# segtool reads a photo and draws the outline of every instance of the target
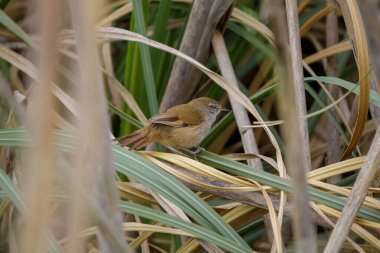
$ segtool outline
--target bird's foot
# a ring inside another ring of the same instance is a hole
[[[186,150],[192,155],[194,160],[198,160],[197,157],[201,152],[205,150],[203,147],[199,147],[199,146],[194,148],[188,149]]]

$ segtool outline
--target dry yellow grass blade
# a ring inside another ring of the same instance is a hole
[[[29,60],[6,47],[0,44],[0,57],[14,66],[26,74],[34,80],[38,82],[37,69]],[[57,85],[53,85],[52,90],[53,94],[64,104],[69,111],[71,111],[77,118],[79,115],[77,102],[61,89]]]
[[[274,209],[272,201],[269,196],[265,189],[257,182],[253,180],[249,180],[262,190],[263,195],[267,203],[270,219],[274,240],[273,239],[273,244],[271,252],[276,251],[280,253],[284,251],[283,250],[282,245],[283,245],[282,241],[283,241],[281,233],[282,217],[277,217],[275,209]]]
[[[145,125],[146,125],[148,121],[145,115],[141,110],[141,109],[130,92],[112,75],[105,70],[103,70],[103,71],[109,79],[110,80],[109,84],[112,88],[116,90],[123,99],[124,101],[135,115],[138,119],[140,121]]]
[[[339,53],[347,51],[352,50],[352,46],[350,41],[343,41],[335,45],[324,49],[316,53],[304,58],[304,62],[308,64],[310,64],[333,55],[339,54]]]
[[[232,153],[234,154],[227,154],[222,156],[233,160],[244,160],[253,158],[257,158],[257,157],[263,160],[269,164],[274,168],[277,170],[278,170],[277,164],[276,162],[273,158],[258,154],[236,153]]]
[[[336,8],[336,6],[331,4],[329,4],[314,15],[310,18],[302,25],[300,29],[300,33],[301,37],[314,26],[317,22],[323,18],[330,12]]]
[[[308,180],[308,182],[309,184],[318,188],[324,189],[333,193],[347,197],[350,193],[351,191],[348,189],[331,184],[315,180]],[[374,198],[367,196],[364,201],[363,204],[365,206],[380,210],[380,201]]]
[[[369,243],[378,249],[380,249],[380,242],[379,238],[375,237],[372,233],[365,229],[361,226],[355,223],[352,226],[352,230],[361,237]]]
[[[117,182],[117,188],[119,189],[120,195],[121,197],[134,201],[138,203],[151,204],[157,204],[157,203],[153,197],[148,193],[142,189],[139,189],[138,185],[136,183],[126,182]]]
[[[131,237],[131,241],[128,245],[132,250],[136,250],[140,247],[145,247],[141,245],[148,241],[149,237],[153,235],[155,233],[146,231],[141,231],[140,233],[139,231],[139,236],[133,239]],[[156,225],[161,225],[160,223],[156,223]]]
[[[159,152],[146,152],[151,156],[162,159],[169,162],[173,163],[179,166],[190,170],[213,179],[229,183],[247,187],[252,187],[252,184],[244,180],[239,179],[235,177],[225,173],[212,167],[187,157],[176,154]]]
[[[358,157],[343,161],[333,164],[326,166],[320,168],[307,173],[307,178],[310,179],[316,180],[320,180],[337,175],[352,171],[357,170],[361,168],[366,158],[365,156],[361,156],[363,157]]]
[[[376,229],[380,232],[380,225],[377,223],[366,221],[367,220],[356,219],[354,224],[353,222],[351,229],[354,232],[373,246],[378,249],[380,249],[380,240],[371,233],[359,225],[360,224],[367,227],[371,228]],[[323,205],[318,205],[318,207],[324,210],[324,212],[332,216],[336,217],[340,217],[341,213],[340,212],[335,210],[335,209],[330,208]]]
[[[228,187],[216,186],[203,183],[186,174],[179,171],[178,169],[174,168],[168,164],[163,162],[148,155],[144,155],[144,157],[157,165],[171,174],[183,180],[192,184],[207,188],[218,190],[222,190],[240,192],[246,192],[259,191],[260,189],[249,183],[243,180],[231,176],[222,172],[225,176],[230,178],[233,182],[237,182],[245,184],[242,186],[232,187]],[[232,183],[227,179],[226,181],[218,172],[216,177],[210,176],[212,174],[203,173],[203,169],[199,170],[194,166],[182,162],[175,159],[167,159],[167,161],[171,162],[183,168],[188,169],[195,172],[207,177],[227,183]],[[161,157],[166,157],[172,154],[166,153],[162,153]],[[203,166],[207,167],[209,166],[203,164]],[[208,167],[214,170],[212,167]],[[240,183],[236,185],[241,185]],[[160,159],[166,159],[162,158]],[[237,184],[233,183],[231,184]]]
[[[311,206],[318,215],[324,220],[332,227],[336,226],[335,225],[321,210],[314,202],[310,202]],[[365,253],[365,251],[354,241],[351,238],[347,237],[347,241],[359,252],[361,253]]]
[[[228,223],[230,223],[240,218],[241,217],[250,213],[256,208],[252,206],[244,204],[240,204],[240,205],[227,212],[227,213],[223,215],[223,219]],[[189,243],[185,243],[181,248],[176,251],[177,253],[192,252],[198,247],[198,242],[193,239],[191,239]],[[254,252],[256,251],[251,251]]]
[[[245,215],[250,213],[251,212],[256,209],[256,207],[249,205],[245,204],[241,204],[231,209],[230,211],[223,215],[223,219],[227,222],[230,223],[235,220],[236,220]]]
[[[155,233],[163,233],[177,235],[192,237],[196,237],[196,236],[178,229],[173,229],[173,228],[158,226],[160,225],[145,224],[133,222],[126,222],[122,224],[123,231],[145,231]],[[96,235],[98,227],[93,226],[82,231],[81,232],[79,236],[83,238],[84,237],[88,237]],[[68,242],[70,238],[65,238],[59,241],[60,244],[64,244]]]
[[[346,1],[339,1],[344,19],[345,21],[349,37],[353,41],[354,49],[354,53],[356,57],[359,75],[360,94],[359,99],[359,109],[352,136],[348,145],[342,156],[342,160],[348,157],[358,143],[365,127],[368,115],[370,91],[370,76],[369,74],[370,70],[367,40],[361,14],[356,1],[354,0],[348,0]]]
[[[116,20],[119,18],[124,16],[130,13],[133,9],[132,2],[128,1],[124,1],[127,2],[121,7],[117,9],[106,17],[104,18],[95,25],[98,27],[103,26]]]
[[[212,207],[216,210],[220,209],[218,210],[229,210],[237,207],[242,205],[242,203],[238,202],[233,202],[229,203],[220,205],[218,205]]]
[[[302,0],[299,5],[298,8],[298,12],[301,13],[310,2],[310,0]]]
[[[380,223],[375,222],[366,220],[359,218],[355,218],[353,225],[354,224],[361,225],[370,228],[375,229],[380,232]],[[325,213],[329,215],[334,217],[339,218],[341,217],[341,212],[335,209],[329,207],[322,204],[317,204],[324,212]],[[380,242],[379,238],[378,241],[379,242]]]
[[[236,21],[242,24],[255,30],[263,36],[273,45],[274,45],[274,36],[272,31],[265,25],[258,20],[241,10],[237,8],[234,8],[231,14],[232,21]]]
[[[271,121],[257,122],[255,122],[257,121],[253,122],[253,125],[245,126],[243,127],[250,128],[260,128],[264,125],[269,126],[275,126],[279,125],[284,124],[284,120],[275,120]]]

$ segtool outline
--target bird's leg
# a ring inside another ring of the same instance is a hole
[[[197,155],[201,153],[203,151],[205,151],[205,148],[199,146],[197,147],[196,147],[194,151],[192,150],[190,151],[194,152],[195,155]]]
[[[205,150],[203,147],[189,148],[177,148],[167,147],[167,148],[175,153],[182,155],[193,156],[192,158],[195,160],[197,160],[197,155],[199,155],[202,151],[206,151]]]

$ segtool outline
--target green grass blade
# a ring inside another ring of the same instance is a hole
[[[247,31],[246,29],[239,25],[233,22],[229,22],[227,25],[228,29],[229,29],[243,38],[249,42],[254,46],[257,48],[266,55],[272,58],[273,58],[273,51],[269,45],[264,43],[261,39],[259,39],[257,35],[254,35]]]
[[[120,71],[123,78],[123,83],[125,87],[133,96],[144,114],[147,115],[149,114],[149,109],[148,104],[143,102],[147,100],[145,89],[142,89],[141,86],[145,86],[144,79],[142,75],[142,66],[139,47],[137,43],[133,42],[128,42],[126,49],[126,53],[125,57],[124,66]],[[120,129],[120,135],[128,134],[136,130],[135,126],[127,121],[122,121]],[[135,16],[132,12],[130,24],[130,31],[136,31],[135,24]],[[125,109],[126,114],[132,116],[134,115],[131,109],[127,105]]]
[[[21,193],[19,189],[5,173],[3,169],[0,169],[0,188],[4,190],[5,194],[13,203],[16,207],[21,213],[26,214],[27,210],[27,207],[24,201],[23,201]],[[44,231],[42,231],[48,242],[51,251],[59,253],[59,252],[63,252],[63,251],[57,240],[55,239],[51,233]]]
[[[341,126],[334,116],[330,111],[331,110],[326,110],[327,115],[330,120],[339,133],[342,137],[346,144],[350,143],[349,142],[349,140]],[[315,91],[306,83],[305,84],[305,88],[306,90],[322,108],[326,107],[326,106]]]
[[[222,234],[233,239],[240,244],[245,244],[242,240],[232,228],[222,220],[218,214],[208,205],[189,189],[171,175],[165,172],[155,165],[127,150],[113,144],[113,152],[117,169],[121,173],[133,178],[159,193],[170,200],[179,207],[204,226],[214,228]]]
[[[163,212],[146,207],[141,205],[123,201],[121,201],[121,209],[127,213],[133,214],[165,224],[192,234],[203,240],[208,241],[230,252],[240,252],[244,253],[252,251],[248,248],[243,247],[235,242],[229,238],[223,237],[211,230],[202,227],[198,225],[187,222],[181,219],[167,214]]]
[[[359,87],[357,84],[335,77],[319,76],[315,76],[317,77],[306,77],[304,80],[305,82],[318,81],[329,84],[337,85],[350,91],[351,91],[357,95],[359,95]],[[374,105],[378,107],[380,107],[380,98],[379,94],[375,91],[371,89],[370,92],[370,102]]]
[[[152,116],[158,112],[158,105],[157,98],[156,87],[154,79],[153,70],[150,54],[150,50],[148,46],[141,43],[139,43],[140,54],[142,63],[145,83],[145,87],[147,95],[150,115],[148,116]],[[146,36],[146,27],[142,3],[140,0],[133,0],[133,5],[134,9],[133,11],[136,23],[137,32],[142,35]]]
[[[5,27],[11,31],[18,37],[28,45],[33,48],[36,48],[36,45],[29,36],[29,35],[22,30],[19,25],[17,25],[1,8],[0,11],[0,23]]]
[[[172,0],[163,0],[159,3],[154,25],[154,31],[152,39],[165,44],[170,45],[170,32],[167,27],[171,9]],[[159,86],[166,86],[166,82],[163,82],[162,77],[164,76],[162,72],[170,72],[171,68],[167,68],[168,65],[165,65],[164,63],[169,55],[161,50],[151,48],[152,56],[152,65],[154,69],[155,83],[157,86],[157,92],[165,88]]]
[[[126,121],[138,128],[142,128],[144,125],[140,122],[131,116],[121,111],[111,103],[109,102],[108,101],[108,106],[111,112],[112,112],[119,116],[121,119]]]
[[[119,172],[133,178],[137,181],[142,183],[154,191],[160,194],[171,201],[176,205],[182,209],[191,217],[200,224],[207,228],[209,228],[245,247],[249,248],[241,237],[206,203],[193,192],[180,182],[174,177],[148,161],[122,147],[116,145],[112,145],[114,164]],[[7,146],[14,146],[23,147],[30,146],[30,141],[27,137],[25,129],[8,129],[0,131],[0,145]],[[58,130],[57,135],[56,145],[60,148],[67,151],[74,151],[71,145],[73,136],[67,134]]]
[[[216,155],[206,151],[204,151],[199,156],[200,160],[205,163],[214,166],[233,175],[246,177],[254,180],[262,184],[267,185],[291,194],[291,188],[290,179],[282,178],[264,171],[253,169],[247,165]],[[345,204],[346,199],[322,191],[309,186],[309,194],[311,200],[341,211]],[[358,213],[358,217],[359,217],[380,223],[380,211],[362,205]]]
[[[9,4],[11,0],[2,0],[0,3],[0,8],[3,9]]]

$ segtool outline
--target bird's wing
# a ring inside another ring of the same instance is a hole
[[[158,124],[166,125],[174,127],[187,127],[191,126],[198,125],[200,124],[201,116],[197,111],[187,108],[189,107],[183,107],[186,105],[178,105],[167,110],[166,112],[158,114],[152,117],[150,120],[151,123]]]

